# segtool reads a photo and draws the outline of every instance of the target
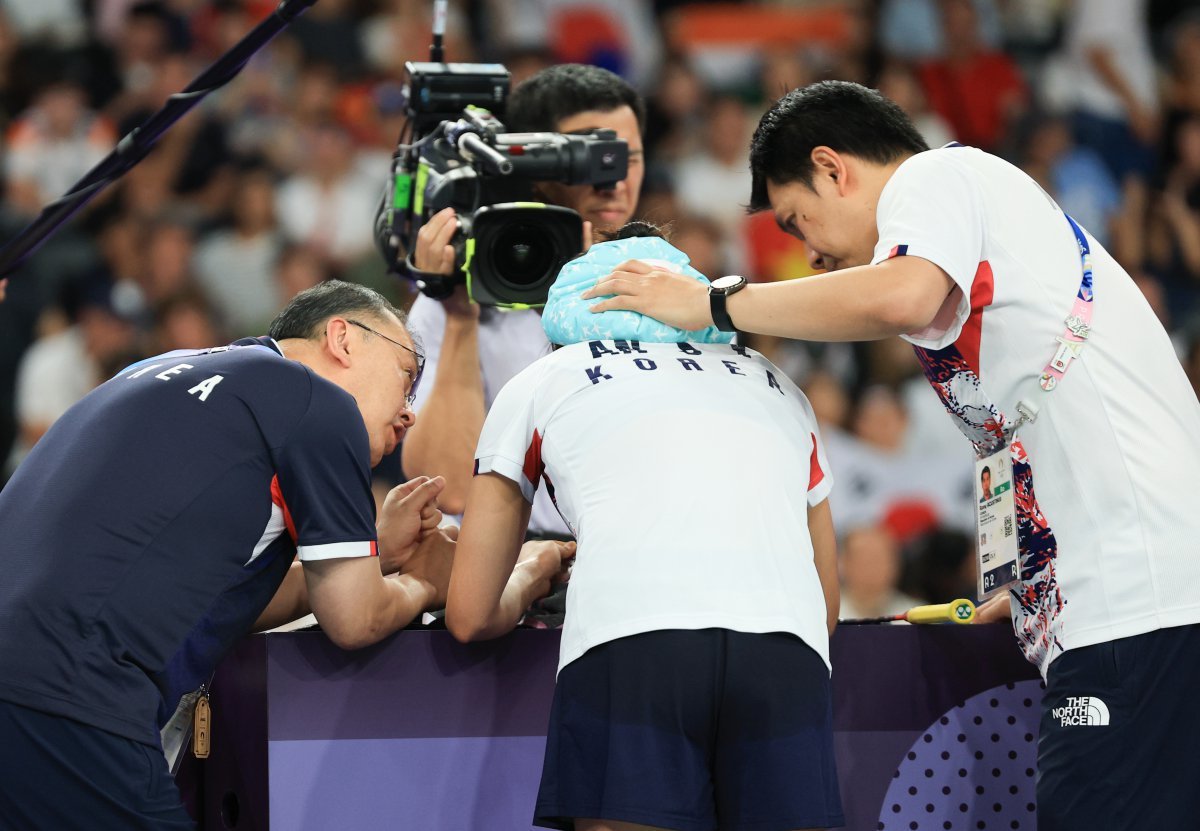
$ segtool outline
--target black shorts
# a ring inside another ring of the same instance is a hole
[[[834,760],[829,671],[820,657],[798,637],[784,633],[749,634],[720,629],[657,631],[619,639],[594,648],[561,670],[554,695],[542,780],[535,813],[535,825],[570,830],[573,818],[605,819],[645,824],[681,831],[777,831],[842,825],[843,819]]]
[[[0,830],[5,831],[75,831],[179,831],[196,828],[182,802],[161,750],[75,721],[0,701]]]
[[[1108,831],[1193,831],[1200,826],[1200,709],[1195,702],[1200,686],[1200,624],[1155,631],[1065,652],[1050,665],[1043,704],[1038,752],[1038,815],[1040,831],[1080,831],[1093,828]]]

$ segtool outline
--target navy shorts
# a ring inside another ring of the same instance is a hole
[[[799,638],[785,633],[751,634],[719,629],[657,631],[623,638],[595,647],[560,671],[554,697],[542,779],[535,814],[535,825],[570,830],[573,818],[606,819],[688,831],[782,831],[843,825],[843,819],[834,759],[829,671],[820,657]]]
[[[1190,831],[1200,826],[1200,762],[1196,753],[1200,733],[1200,709],[1196,702],[1200,684],[1200,624],[1159,630],[1065,652],[1050,665],[1042,711],[1038,755],[1037,807],[1039,831],[1075,831],[1092,828],[1107,831]]]
[[[38,829],[105,831],[179,831],[196,828],[182,802],[161,750],[75,721],[0,701],[0,830],[5,831],[34,831]]]

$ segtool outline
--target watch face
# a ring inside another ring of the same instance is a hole
[[[737,275],[730,275],[718,278],[711,283],[712,287],[719,290],[726,290],[740,284],[745,279]]]

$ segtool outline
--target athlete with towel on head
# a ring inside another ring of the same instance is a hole
[[[462,641],[497,637],[515,627],[528,603],[565,577],[567,558],[575,554],[554,702],[535,822],[543,827],[601,831],[753,829],[776,831],[839,826],[843,820],[833,756],[828,637],[838,613],[835,540],[827,499],[832,483],[810,404],[784,373],[755,352],[730,343],[732,336],[711,328],[690,334],[627,311],[594,317],[579,294],[632,256],[705,282],[682,253],[659,237],[635,237],[600,243],[562,269],[542,317],[548,337],[564,347],[522,371],[500,391],[482,430],[448,597],[447,626]],[[579,545],[520,550],[535,493],[543,483]]]

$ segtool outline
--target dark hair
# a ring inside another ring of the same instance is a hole
[[[749,212],[755,212],[771,208],[766,186],[768,181],[778,184],[801,182],[812,188],[814,166],[810,154],[815,147],[825,145],[836,151],[878,164],[887,164],[905,156],[928,150],[928,145],[900,107],[877,92],[855,83],[840,81],[823,81],[790,92],[774,104],[762,118],[751,140],[750,157],[752,188]]]
[[[589,111],[609,112],[624,106],[630,107],[635,114],[640,132],[645,128],[645,105],[639,94],[625,81],[614,73],[596,66],[577,64],[559,64],[539,71],[518,85],[512,92],[507,102],[505,124],[508,129],[517,132],[540,131],[555,131],[562,120],[578,113]]]
[[[319,335],[326,320],[331,317],[358,313],[379,320],[385,320],[392,314],[404,325],[406,319],[404,314],[374,290],[358,284],[335,280],[328,280],[297,294],[271,323],[268,332],[269,336],[278,341],[291,338],[311,339]]]
[[[605,241],[611,241],[642,237],[656,237],[666,239],[666,235],[660,227],[650,222],[639,220],[634,220],[627,223],[615,231],[609,232],[599,231],[598,235]]]
[[[984,473],[988,474],[990,476],[991,474],[990,467],[985,465],[982,469],[981,472],[981,480]]]

